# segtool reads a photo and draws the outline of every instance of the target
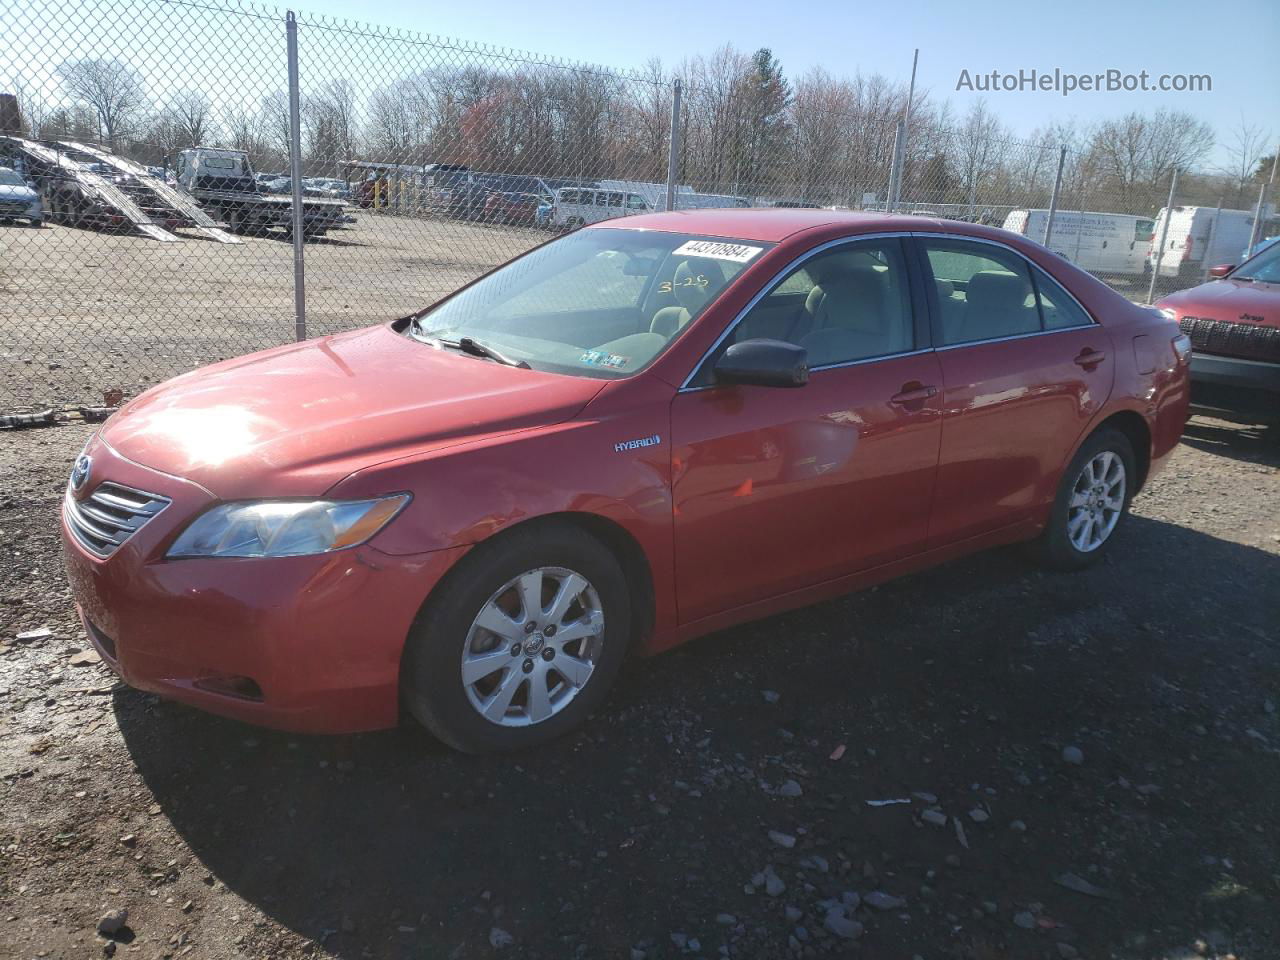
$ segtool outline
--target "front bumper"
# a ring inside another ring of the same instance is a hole
[[[306,733],[347,733],[392,727],[397,724],[399,666],[404,643],[421,603],[464,548],[411,556],[389,556],[367,545],[320,556],[253,559],[211,558],[164,560],[164,549],[190,517],[213,498],[194,485],[113,457],[105,466],[102,478],[169,497],[173,503],[103,560],[82,549],[62,518],[63,553],[67,576],[87,633],[104,660],[131,686],[241,721]],[[94,461],[108,459],[100,444]]]
[[[1192,405],[1198,409],[1213,412],[1235,413],[1264,418],[1280,418],[1280,363],[1235,358],[1193,352],[1191,363]]]

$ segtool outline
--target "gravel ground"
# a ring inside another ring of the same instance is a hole
[[[122,687],[88,656],[60,570],[55,517],[67,469],[89,428],[73,425],[0,435],[0,793],[0,957],[531,958],[795,957],[845,953],[870,958],[1278,958],[1280,941],[1280,442],[1259,432],[1196,419],[1170,466],[1141,496],[1108,561],[1083,575],[1043,575],[1012,548],[972,558],[871,591],[715,635],[629,668],[611,700],[583,733],[527,754],[484,759],[454,755],[413,729],[357,737],[309,738],[266,732],[201,714]],[[127,908],[127,922],[109,941],[95,934],[100,916]]]

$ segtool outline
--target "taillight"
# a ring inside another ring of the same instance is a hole
[[[1185,261],[1190,260],[1193,246],[1193,238],[1189,235],[1186,239],[1184,246],[1182,258]]]

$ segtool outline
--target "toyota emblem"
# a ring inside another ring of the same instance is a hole
[[[83,488],[87,482],[90,475],[92,464],[91,458],[86,455],[80,455],[75,462],[71,474],[70,481],[72,489],[77,491]]]

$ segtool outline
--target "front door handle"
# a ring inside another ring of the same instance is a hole
[[[890,398],[889,403],[896,405],[903,406],[915,403],[921,403],[936,396],[938,392],[937,387],[929,385],[907,384],[901,391]]]
[[[1074,363],[1084,368],[1089,369],[1094,368],[1106,358],[1106,352],[1085,348],[1074,359]]]

